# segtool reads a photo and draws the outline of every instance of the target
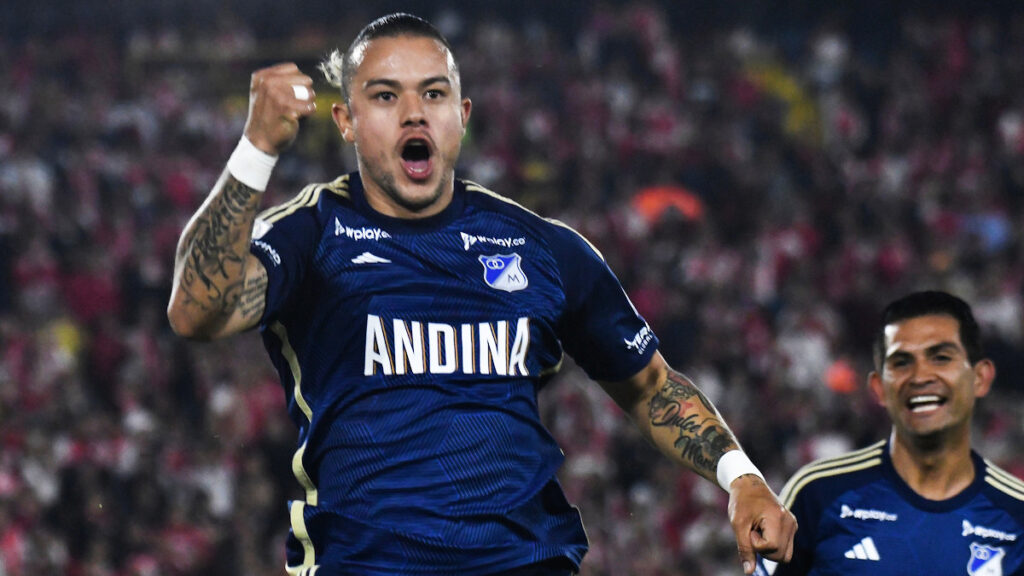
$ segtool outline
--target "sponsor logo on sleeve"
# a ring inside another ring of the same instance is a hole
[[[252,241],[253,245],[260,249],[270,257],[275,267],[279,266],[281,263],[281,258],[276,250],[271,245],[264,241],[256,239]]]
[[[638,355],[642,355],[650,343],[653,339],[653,331],[646,325],[636,333],[632,339],[623,339],[627,349],[636,351]]]

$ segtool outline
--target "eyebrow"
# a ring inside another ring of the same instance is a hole
[[[924,351],[926,356],[930,356],[948,351],[960,351],[960,347],[955,342],[949,341],[944,341],[928,347]],[[914,355],[904,350],[899,350],[885,357],[886,360],[910,357]]]
[[[387,78],[373,78],[364,83],[363,90],[369,89],[375,86],[383,86],[397,90],[403,86],[400,81]],[[434,76],[424,79],[418,83],[418,87],[422,89],[434,84],[440,83],[451,86],[451,82],[447,76]]]

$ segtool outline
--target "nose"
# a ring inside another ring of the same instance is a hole
[[[934,370],[929,366],[927,362],[918,362],[914,364],[913,371],[909,379],[909,383],[913,385],[921,385],[929,383],[935,378]]]
[[[423,105],[419,97],[415,96],[411,96],[404,99],[402,107],[402,113],[401,117],[403,126],[418,125],[426,125],[426,117],[424,113]]]

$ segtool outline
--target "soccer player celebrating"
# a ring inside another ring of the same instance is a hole
[[[893,422],[889,439],[852,453],[811,463],[796,473],[783,488],[782,498],[799,519],[792,563],[776,567],[770,561],[757,568],[775,576],[801,574],[891,575],[895,576],[968,574],[974,576],[1024,575],[1024,483],[978,455],[971,447],[971,420],[976,399],[988,394],[995,375],[995,365],[983,355],[979,328],[967,303],[945,292],[929,291],[910,294],[887,306],[873,347],[875,370],[869,375],[869,386]]]
[[[300,431],[292,467],[306,497],[291,504],[286,569],[298,575],[568,574],[577,571],[588,545],[579,514],[566,500],[555,476],[563,454],[539,421],[537,391],[560,366],[564,350],[633,418],[643,433],[668,456],[729,491],[729,513],[745,572],[753,572],[756,552],[781,561],[789,558],[795,523],[746,456],[714,406],[689,379],[668,367],[658,351],[658,340],[633,307],[597,250],[577,233],[453,174],[472,106],[462,95],[458,67],[447,41],[432,25],[414,16],[393,13],[367,25],[343,54],[335,50],[321,66],[342,97],[331,110],[342,139],[355,145],[359,171],[304,188],[293,200],[256,214],[276,159],[296,138],[300,119],[314,111],[311,79],[289,62],[253,73],[245,132],[219,181],[181,234],[168,317],[177,334],[210,340],[258,327],[285,388],[290,415]]]

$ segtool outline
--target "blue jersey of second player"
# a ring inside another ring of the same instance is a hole
[[[292,532],[288,549],[288,569],[294,573],[423,574],[488,573],[563,555],[578,564],[588,546],[577,509],[568,504],[554,476],[564,456],[540,421],[536,401],[537,390],[560,366],[564,349],[594,379],[614,381],[630,377],[648,364],[658,343],[597,251],[577,233],[469,182],[456,181],[453,202],[436,216],[414,221],[389,218],[368,208],[358,173],[325,184],[309,186],[293,200],[265,212],[256,220],[251,249],[268,271],[266,308],[261,327],[265,344],[286,388],[290,414],[301,430],[292,468],[307,494],[304,501],[291,503]]]
[[[799,520],[792,563],[759,565],[759,574],[790,575],[856,575],[889,576],[940,575],[999,576],[1024,575],[1024,483],[972,452],[976,476],[971,485],[951,499],[940,501],[927,500],[916,493],[900,478],[892,464],[887,440],[844,456],[826,459],[807,465],[791,478],[779,496]]]

